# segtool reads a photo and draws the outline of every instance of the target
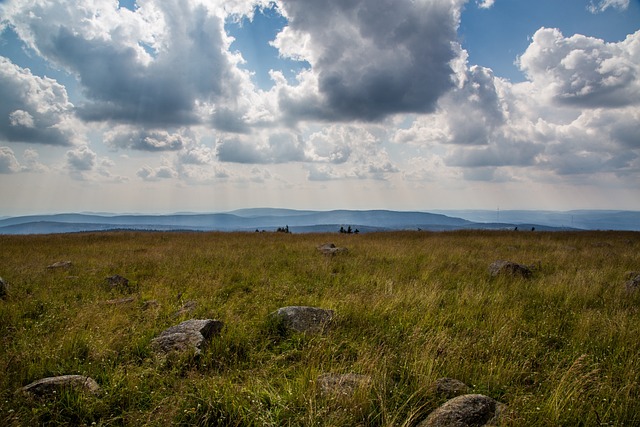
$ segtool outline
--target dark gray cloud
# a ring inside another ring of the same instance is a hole
[[[212,125],[217,129],[225,132],[246,134],[250,132],[250,128],[242,116],[238,111],[226,108],[217,108],[212,117]]]
[[[291,21],[284,33],[291,32],[308,41],[309,59],[317,76],[317,94],[295,95],[286,91],[280,92],[280,106],[290,116],[297,118],[310,118],[341,121],[354,120],[373,121],[394,113],[433,111],[438,98],[452,87],[450,61],[457,55],[454,47],[460,2],[428,0],[419,2],[388,0],[332,0],[320,2],[312,0],[295,0],[281,3]],[[294,57],[295,48],[285,45],[293,37],[283,37],[275,43],[284,53]]]
[[[54,2],[24,8],[21,15],[13,17],[18,33],[32,45],[45,58],[77,75],[86,99],[78,108],[78,115],[85,120],[110,121],[142,124],[147,126],[186,125],[202,122],[196,103],[215,102],[238,93],[239,82],[225,48],[224,31],[222,18],[213,14],[204,6],[185,1],[172,0],[146,4],[135,13],[113,9],[111,5],[103,5],[102,15],[93,13],[91,8],[76,8]]]
[[[8,59],[0,56],[0,140],[66,146],[72,145],[77,136],[72,124],[73,120],[73,105],[69,102],[65,88],[54,80],[35,76],[27,69],[22,68],[14,64]]]
[[[78,73],[85,95],[90,100],[79,106],[78,114],[85,120],[108,120],[156,124],[195,123],[196,119],[192,111],[192,99],[184,84],[173,77],[171,73],[162,72],[156,67],[146,67],[137,61],[137,55],[132,47],[114,45],[110,40],[88,40],[70,28],[60,27],[59,31],[53,36],[51,49],[57,61]]]
[[[631,149],[640,150],[640,110],[635,115],[635,117],[630,117],[626,120],[622,120],[612,129],[611,136],[624,147]]]
[[[217,156],[219,160],[223,162],[242,163],[252,164],[263,163],[267,163],[267,159],[258,147],[254,144],[248,141],[243,140],[239,138],[231,138],[220,141],[217,147]]]
[[[487,145],[492,135],[504,122],[505,116],[495,84],[495,78],[491,70],[483,67],[473,66],[466,73],[462,87],[453,90],[441,99],[439,106],[442,110],[447,111],[446,118],[449,131],[447,139],[441,142],[464,145]]]
[[[571,153],[570,155],[560,156],[550,156],[549,161],[541,164],[551,169],[558,175],[568,175],[591,174],[599,172],[606,171],[606,166],[608,159],[600,153],[586,152],[580,153]]]
[[[457,149],[452,152],[445,160],[446,164],[450,166],[457,166],[470,168],[485,167],[514,166],[530,166],[535,164],[537,155],[544,151],[544,145],[533,143],[526,141],[497,141],[486,147],[480,147]]]

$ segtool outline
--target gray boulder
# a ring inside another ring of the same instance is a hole
[[[371,384],[371,377],[365,375],[350,373],[345,374],[325,373],[318,377],[317,381],[317,385],[321,394],[325,396],[342,397],[352,396],[355,392],[368,386]]]
[[[213,337],[221,332],[223,326],[223,322],[217,320],[207,319],[191,319],[169,328],[165,330],[156,338],[152,340],[151,345],[154,350],[159,353],[181,352],[186,351],[193,350],[196,354],[200,354],[203,345]]]
[[[640,287],[640,272],[633,271],[627,273],[627,282],[625,283],[625,287],[628,292],[632,292],[638,290]]]
[[[532,276],[533,272],[531,268],[525,265],[503,260],[499,260],[492,263],[489,267],[489,272],[493,278],[500,275],[515,276],[513,277],[519,276],[525,278],[529,278]]]
[[[476,394],[465,394],[449,400],[430,414],[427,418],[418,425],[418,427],[478,427],[494,425],[497,422],[504,405],[487,396]]]
[[[0,299],[5,299],[8,293],[8,287],[6,282],[0,277]]]
[[[325,244],[318,246],[317,249],[318,250],[325,255],[334,255],[347,252],[349,251],[345,248],[341,247],[336,247],[336,245],[332,243],[325,243]]]
[[[20,391],[39,397],[58,395],[65,390],[70,389],[93,394],[99,394],[101,389],[100,388],[96,381],[89,377],[80,375],[62,375],[64,376],[50,377],[35,381],[26,386],[22,387]]]
[[[468,393],[470,389],[466,384],[456,379],[446,377],[437,379],[434,386],[437,394],[444,396],[448,398],[451,398]]]
[[[289,306],[278,309],[270,315],[282,326],[289,331],[308,333],[320,333],[324,331],[335,315],[333,310],[304,306]]]

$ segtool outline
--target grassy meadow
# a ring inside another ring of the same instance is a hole
[[[640,232],[497,232],[461,231],[440,233],[404,232],[362,234],[206,233],[118,232],[31,236],[0,236],[0,275],[9,285],[8,297],[0,303],[0,425],[197,426],[415,426],[446,399],[434,392],[435,379],[450,376],[509,406],[500,423],[506,426],[640,426],[640,291],[628,294],[624,285],[627,271],[640,271]],[[226,323],[221,335],[212,339],[201,355],[187,354],[158,357],[150,349],[150,341],[166,328],[189,318],[213,318]],[[288,305],[308,305],[336,310],[332,327],[323,335],[281,334],[268,319],[269,313]],[[82,374],[94,378],[104,391],[99,397],[71,391],[52,399],[35,399],[15,391],[38,378],[65,374]],[[319,375],[330,372],[366,374],[372,378],[371,384],[349,397],[321,395],[315,382]],[[532,278],[490,277],[487,266],[500,258],[537,267]],[[328,241],[349,249],[348,253],[327,258],[315,249]],[[105,277],[117,274],[127,277],[135,289],[109,289]],[[47,270],[48,265],[67,259],[74,264],[68,269]],[[175,314],[188,300],[197,302],[191,313]],[[132,296],[134,301],[111,305],[108,301]]]

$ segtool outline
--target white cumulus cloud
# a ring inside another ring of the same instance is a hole
[[[71,150],[67,151],[66,155],[67,161],[67,165],[70,171],[75,172],[84,172],[93,170],[96,165],[97,158],[97,154],[87,146],[81,146]]]
[[[191,143],[191,138],[187,136],[182,132],[171,132],[164,130],[153,130],[138,129],[127,126],[120,126],[113,130],[106,132],[104,136],[105,143],[113,148],[128,149],[153,152],[168,151],[175,151],[183,149]]]
[[[616,43],[607,43],[600,39],[578,35],[566,37],[557,29],[542,28],[535,33],[531,44],[519,59],[520,68],[524,71],[528,78],[538,89],[556,103],[590,108],[607,107],[617,107],[640,104],[640,31],[630,35],[623,41]]]
[[[154,168],[146,165],[141,168],[137,171],[137,176],[145,181],[156,181],[164,179],[170,179],[178,177],[177,171],[170,166],[164,165]]]
[[[623,11],[627,9],[629,5],[629,0],[603,0],[595,1],[591,0],[591,1],[587,8],[591,13],[598,13],[603,12],[609,8],[617,9]]]
[[[608,176],[628,183],[640,177],[640,33],[632,34],[619,43],[606,43],[599,39],[580,36],[564,37],[558,30],[542,28],[536,32],[529,47],[519,60],[529,81],[514,84],[494,76],[490,69],[472,65],[458,75],[459,86],[441,97],[435,114],[417,117],[410,128],[397,130],[392,139],[395,143],[412,145],[427,158],[439,157],[447,167],[461,169],[466,180],[510,181],[548,179],[552,176],[564,177]],[[422,174],[406,174],[412,179]]]
[[[34,128],[34,119],[32,115],[26,111],[22,110],[17,110],[9,114],[10,124],[13,126],[23,126],[29,128]]]
[[[0,147],[0,174],[9,174],[18,172],[22,169],[13,151],[10,147]]]
[[[481,0],[476,2],[477,3],[479,8],[485,9],[489,9],[490,8],[494,5],[495,1],[496,0]]]
[[[7,58],[0,56],[0,117],[0,140],[12,142],[20,142],[55,145],[71,145],[78,142],[79,123],[74,117],[74,107],[69,100],[65,87],[52,79],[33,75],[29,69],[23,68],[14,64]]]

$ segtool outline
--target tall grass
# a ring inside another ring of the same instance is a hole
[[[463,231],[446,233],[402,232],[353,235],[258,233],[148,233],[122,232],[0,237],[0,274],[10,285],[8,298],[0,303],[0,425],[106,425],[335,426],[413,426],[444,401],[432,387],[438,377],[451,376],[508,405],[502,425],[640,425],[640,296],[624,289],[625,271],[640,270],[640,233],[612,232],[537,233]],[[188,318],[217,318],[226,326],[199,356],[189,354],[155,357],[148,344],[161,330]],[[336,310],[336,319],[325,335],[282,334],[269,323],[268,314],[286,305],[312,305]],[[89,374],[104,390],[98,398],[71,391],[53,400],[37,400],[14,392],[35,379],[63,374]],[[324,372],[366,374],[373,381],[353,396],[332,397],[319,393],[315,379]],[[537,266],[533,278],[490,277],[486,267],[499,258]],[[131,303],[109,304],[105,301],[131,296],[124,289],[111,289],[104,279],[116,273],[128,278],[135,290]],[[350,252],[326,258],[314,248],[330,240]],[[46,266],[60,260],[72,260],[72,268],[47,271]],[[187,300],[198,303],[191,313],[175,314]]]

